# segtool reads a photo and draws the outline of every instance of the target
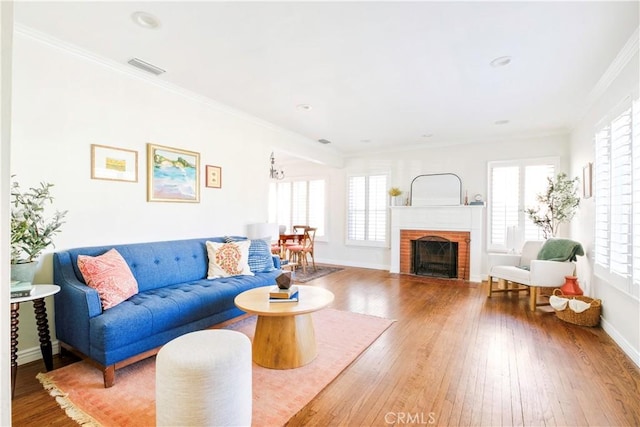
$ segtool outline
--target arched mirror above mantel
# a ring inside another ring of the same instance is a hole
[[[450,173],[442,173],[440,174],[430,174],[418,175],[412,180],[411,187],[411,206],[437,206],[462,205],[462,191],[461,180],[457,175]]]

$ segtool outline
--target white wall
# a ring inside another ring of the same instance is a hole
[[[247,223],[267,221],[267,210],[269,154],[275,148],[312,156],[334,164],[340,164],[340,159],[314,142],[180,90],[160,86],[119,65],[93,59],[83,53],[60,48],[56,42],[16,30],[14,52],[13,113],[13,138],[11,150],[11,170],[25,189],[42,181],[52,182],[56,209],[69,211],[61,234],[55,238],[56,249],[50,248],[43,258],[36,279],[37,283],[52,283],[52,251],[71,247],[237,234],[244,234]],[[151,203],[146,201],[146,146],[147,142],[200,152],[201,169],[207,164],[222,166],[222,189],[207,188],[201,183],[200,203]],[[137,183],[91,180],[90,144],[100,144],[138,151],[139,178]],[[19,349],[37,349],[38,343],[31,305],[24,303],[21,309]],[[53,302],[48,300],[49,320],[53,320]],[[20,354],[22,363],[31,358]]]
[[[572,236],[583,244],[587,253],[587,257],[580,257],[578,265],[578,275],[580,283],[588,295],[602,300],[602,325],[607,332],[640,367],[640,301],[597,277],[593,273],[594,217],[595,210],[594,198],[581,200],[579,213],[572,223]],[[594,153],[593,140],[597,124],[606,116],[625,98],[638,90],[640,72],[637,40],[634,54],[629,56],[628,61],[613,80],[605,81],[608,86],[589,109],[571,134],[570,140],[572,156],[571,169],[573,174],[582,175],[582,169],[588,162],[594,162]]]
[[[348,174],[386,172],[390,174],[390,186],[399,186],[404,192],[403,196],[408,194],[412,179],[421,174],[434,173],[453,173],[461,177],[463,193],[467,190],[470,198],[478,192],[486,198],[487,192],[487,161],[554,156],[560,157],[562,170],[566,170],[569,164],[568,137],[563,135],[550,136],[531,138],[517,138],[501,141],[484,141],[479,144],[474,144],[427,148],[416,150],[376,153],[346,160],[344,168],[337,169],[310,164],[288,165],[287,170],[288,178],[317,176],[327,178],[328,182],[327,202],[329,207],[327,218],[328,242],[316,242],[316,258],[326,262],[380,269],[390,269],[390,248],[346,246],[346,182]],[[484,259],[482,273],[486,274],[486,269]]]
[[[9,241],[9,204],[10,196],[9,183],[10,173],[9,169],[11,126],[11,99],[12,67],[13,1],[2,1],[0,5],[0,43],[1,47],[0,66],[0,216],[2,223],[0,227],[0,241],[5,242]],[[0,366],[4,367],[0,372],[0,426],[10,425],[11,419],[10,371],[8,368],[11,362],[10,355],[10,322],[6,321],[10,316],[10,292],[8,286],[1,286],[0,299],[0,318],[6,320],[0,323]],[[4,244],[0,247],[0,274],[0,283],[5,284],[10,281],[9,269],[3,267],[10,263],[10,253],[8,245]]]

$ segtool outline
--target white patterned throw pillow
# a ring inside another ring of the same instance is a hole
[[[247,240],[228,243],[222,243],[207,241],[206,245],[209,261],[207,279],[213,279],[223,277],[229,277],[239,275],[254,275],[248,263],[248,257],[249,247],[251,242]]]

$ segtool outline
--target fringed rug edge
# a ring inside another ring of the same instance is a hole
[[[61,391],[55,382],[48,377],[46,373],[38,373],[36,377],[50,396],[54,397],[57,403],[65,412],[67,416],[83,427],[102,427],[102,425],[92,417],[85,412],[75,406],[72,401],[68,398],[68,394]]]

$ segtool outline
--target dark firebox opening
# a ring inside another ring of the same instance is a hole
[[[426,236],[419,239],[411,241],[412,255],[412,263],[411,270],[412,274],[436,277],[453,278],[457,278],[458,243],[438,236]]]

